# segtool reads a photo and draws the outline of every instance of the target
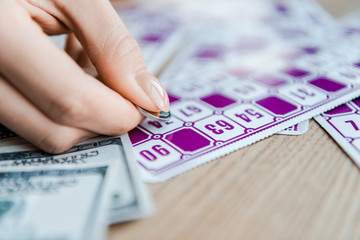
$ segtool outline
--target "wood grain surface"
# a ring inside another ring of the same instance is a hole
[[[116,225],[110,227],[108,239],[112,240],[125,239],[177,239],[181,240],[204,239],[287,239],[291,240],[302,239],[360,239],[360,170],[341,149],[315,121],[311,120],[309,132],[301,136],[286,136],[276,135],[190,171],[166,182],[149,186],[154,198],[157,209],[156,215],[147,219]],[[335,16],[339,17],[360,7],[360,0],[321,0],[320,3]]]

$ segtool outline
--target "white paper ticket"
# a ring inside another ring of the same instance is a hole
[[[354,161],[360,167],[360,99],[356,99],[349,102],[316,117],[315,119],[334,139],[346,152]],[[360,10],[359,10],[345,17],[340,21],[343,28],[343,38],[347,40],[349,45],[355,46],[360,50]],[[357,51],[356,59],[353,63],[352,71],[343,71],[339,74],[352,78],[355,83],[357,79],[355,74],[360,73],[360,51]]]
[[[267,1],[252,3],[243,8],[239,5],[239,19],[224,27],[195,32],[181,52],[160,77],[167,87],[171,104],[172,120],[168,122],[161,122],[146,120],[129,134],[136,157],[140,165],[144,179],[149,182],[162,181],[255,142],[308,119],[354,98],[360,95],[360,73],[355,65],[357,60],[356,50],[341,41],[333,18],[313,2],[305,1],[287,1],[282,3]],[[345,71],[355,77],[353,78],[339,74]]]

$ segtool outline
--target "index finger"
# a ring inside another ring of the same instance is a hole
[[[166,91],[157,78],[148,72],[146,64],[142,56],[139,46],[117,14],[109,1],[105,0],[100,1],[96,0],[90,1],[86,0],[72,1],[68,0],[64,1],[54,1],[63,12],[67,19],[64,19],[82,44],[96,68],[103,82],[129,100],[139,106],[150,111],[156,112],[161,110],[164,111],[169,111],[169,101]]]

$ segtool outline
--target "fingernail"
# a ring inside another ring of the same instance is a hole
[[[160,110],[165,111],[169,111],[169,102],[167,94],[164,88],[154,77],[149,74],[144,74],[147,76],[144,78],[137,78],[138,83],[140,84],[150,99]]]

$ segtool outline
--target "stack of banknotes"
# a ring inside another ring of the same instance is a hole
[[[6,240],[27,239],[103,239],[106,235],[107,225],[141,218],[151,215],[153,211],[153,205],[149,193],[142,182],[138,173],[128,137],[121,136],[112,138],[99,138],[84,142],[75,146],[63,154],[53,155],[34,149],[30,145],[22,144],[20,140],[17,141],[18,145],[3,147],[0,154],[0,239]],[[1,138],[8,138],[13,134],[5,129],[1,129]]]
[[[313,117],[324,127],[356,162],[360,164],[360,103],[356,100],[349,102],[360,95],[360,13],[354,13],[343,20],[340,24],[314,1],[217,1],[156,4],[119,3],[113,6],[138,42],[151,72],[157,74],[166,87],[169,94],[173,118],[168,123],[146,119],[135,129],[128,134],[118,137],[96,138],[78,144],[63,154],[53,155],[45,153],[35,148],[4,127],[0,127],[0,239],[103,239],[109,224],[137,219],[148,216],[154,211],[150,195],[142,182],[160,182],[274,134],[301,135],[307,131],[309,119]],[[61,48],[64,43],[64,35],[52,39]]]

